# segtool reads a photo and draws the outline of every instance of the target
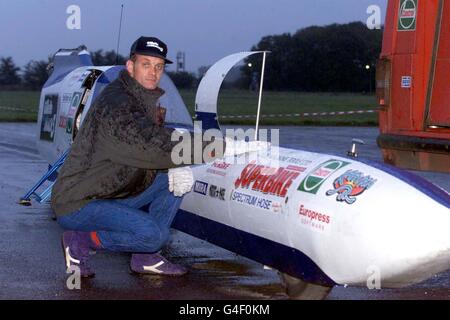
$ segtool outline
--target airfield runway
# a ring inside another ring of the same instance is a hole
[[[129,254],[99,252],[92,257],[92,264],[97,274],[95,278],[82,281],[80,290],[69,290],[66,286],[67,279],[60,242],[62,230],[56,222],[51,219],[52,214],[48,205],[33,204],[30,208],[21,206],[15,203],[40,177],[47,168],[47,164],[40,157],[35,146],[36,124],[0,123],[0,299],[208,299],[288,299],[275,271],[264,269],[262,265],[241,257],[203,241],[175,231],[165,253],[169,259],[190,266],[190,274],[180,278],[170,278],[150,276],[136,276],[128,273]],[[283,127],[280,132],[280,144],[286,147],[301,148],[313,151],[345,155],[352,138],[361,138],[367,143],[359,148],[361,157],[380,160],[381,155],[375,141],[378,128],[321,127]],[[366,288],[334,287],[328,299],[450,299],[450,271],[438,275],[420,284],[402,289],[370,290]],[[426,172],[417,173],[450,192],[450,175]]]

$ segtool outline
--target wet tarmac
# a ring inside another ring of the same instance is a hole
[[[67,280],[60,243],[61,229],[53,219],[49,206],[35,203],[30,207],[24,207],[16,204],[17,200],[36,182],[47,168],[47,164],[40,157],[34,144],[36,124],[0,123],[0,299],[178,299],[270,299],[281,300],[288,299],[281,284],[276,271],[265,269],[259,264],[230,252],[177,231],[173,231],[172,238],[164,254],[173,261],[190,266],[190,274],[180,278],[171,278],[155,276],[136,276],[128,273],[129,255],[98,251],[92,258],[92,264],[97,273],[95,278],[81,281],[81,290],[69,290],[66,285]],[[283,146],[344,155],[349,148],[351,139],[359,137],[367,143],[359,148],[361,156],[380,161],[381,156],[375,141],[378,132],[377,128],[314,127],[284,127],[280,132],[280,141]],[[415,286],[399,289],[370,290],[366,288],[334,287],[328,299],[450,299],[450,272],[446,272]],[[450,175],[425,172],[420,172],[426,178],[450,192]]]

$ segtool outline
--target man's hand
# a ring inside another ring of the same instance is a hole
[[[173,168],[168,170],[169,191],[174,193],[175,196],[180,197],[191,190],[192,186],[193,186],[194,180],[192,171],[190,167],[186,166],[187,167]]]
[[[226,143],[226,147],[225,151],[224,156],[229,156],[243,154],[243,153],[256,151],[263,150],[269,148],[270,144],[269,142],[261,141],[251,141],[247,142],[242,140],[236,141],[227,137],[225,139]]]

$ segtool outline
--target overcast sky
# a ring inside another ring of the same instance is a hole
[[[177,51],[184,51],[186,55],[186,70],[196,72],[201,65],[210,65],[228,54],[248,50],[264,36],[285,33],[293,33],[299,29],[313,25],[325,25],[333,23],[346,23],[352,21],[366,21],[370,15],[366,12],[370,5],[380,6],[382,23],[384,23],[387,0],[69,0],[0,0],[0,57],[12,56],[17,65],[22,66],[32,59],[40,60],[55,52],[60,48],[73,48],[84,43],[92,52],[99,49],[116,50],[119,25],[121,4],[124,4],[124,9],[119,53],[126,56],[133,41],[141,35],[157,36],[168,44],[170,59],[175,60]],[[81,11],[81,29],[68,30],[66,23],[70,15],[66,11],[70,5],[78,5]]]

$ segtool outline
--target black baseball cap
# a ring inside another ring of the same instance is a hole
[[[136,40],[131,47],[130,52],[130,58],[134,54],[138,54],[157,57],[164,59],[166,64],[172,64],[173,62],[166,58],[167,54],[167,46],[164,42],[159,39],[155,37],[148,37],[142,36]]]

